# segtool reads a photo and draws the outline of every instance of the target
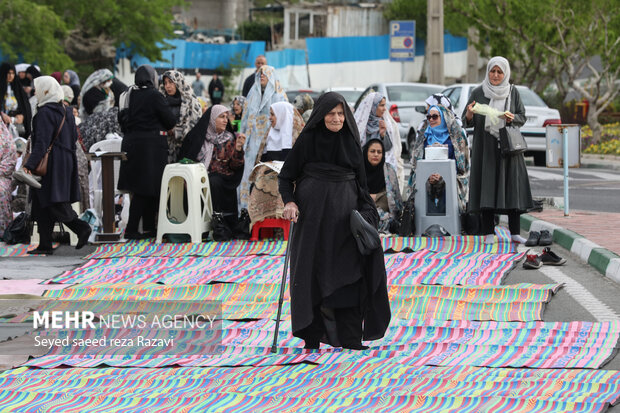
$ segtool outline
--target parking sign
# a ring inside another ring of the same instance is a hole
[[[389,60],[396,62],[413,62],[415,55],[415,21],[390,21],[390,49]]]

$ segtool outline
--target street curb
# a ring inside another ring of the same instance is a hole
[[[577,233],[559,226],[537,218],[529,214],[522,214],[520,220],[522,228],[525,232],[547,230],[552,234],[554,242],[578,256],[586,263],[594,268],[603,275],[620,284],[620,258],[617,254],[598,245]]]

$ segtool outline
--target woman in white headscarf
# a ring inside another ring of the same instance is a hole
[[[396,170],[400,185],[404,185],[404,167],[401,155],[402,149],[400,135],[397,124],[386,109],[386,98],[378,92],[374,92],[367,95],[358,107],[355,113],[355,118],[359,132],[361,145],[363,147],[370,139],[381,139],[385,150],[385,162],[392,166]]]
[[[48,156],[47,173],[42,177],[40,189],[31,188],[32,216],[37,222],[40,241],[39,246],[29,254],[52,254],[52,233],[55,222],[61,222],[78,235],[77,250],[87,243],[92,228],[85,222],[79,219],[71,207],[72,203],[80,200],[80,192],[76,152],[77,133],[72,110],[68,110],[63,103],[64,95],[61,87],[55,79],[49,76],[42,76],[34,79],[35,94],[38,104],[38,111],[33,120],[32,151],[23,168],[26,173],[34,171],[44,156],[48,148],[52,145]]]
[[[525,110],[517,89],[509,85],[510,73],[510,65],[506,59],[500,56],[491,58],[487,66],[487,74],[481,86],[473,90],[462,117],[466,127],[474,127],[470,181],[469,209],[473,212],[481,212],[482,230],[485,235],[485,243],[495,242],[494,231],[494,214],[507,214],[513,242],[524,243],[525,239],[520,234],[520,214],[533,206],[528,174],[526,168],[523,154],[508,156],[501,156],[499,145],[499,129],[506,125],[521,126],[526,122]],[[479,114],[474,114],[473,108],[476,103],[486,104],[502,112],[506,106],[508,110],[499,122],[493,124],[489,118]]]
[[[271,127],[262,141],[254,164],[261,162],[268,162],[268,164],[255,167],[250,176],[250,181],[253,185],[250,196],[248,210],[252,226],[257,222],[269,218],[282,218],[284,205],[278,189],[278,164],[271,161],[285,162],[287,156],[303,128],[303,120],[292,104],[285,102],[278,102],[271,105],[270,116]]]
[[[240,130],[247,138],[245,146],[245,163],[243,176],[240,187],[240,196],[239,203],[242,208],[246,208],[249,200],[249,186],[250,188],[249,176],[252,171],[262,140],[266,135],[270,126],[269,118],[271,105],[276,102],[287,101],[287,97],[282,88],[273,67],[265,65],[260,68],[255,74],[256,80],[249,93],[246,100],[241,121]]]

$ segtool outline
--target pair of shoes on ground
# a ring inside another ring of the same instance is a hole
[[[538,269],[545,265],[560,266],[566,264],[566,259],[561,257],[556,254],[548,247],[546,247],[541,254],[526,254],[526,260],[523,264],[523,267],[527,269]]]
[[[525,246],[548,246],[552,244],[553,240],[551,233],[547,230],[543,230],[539,232],[537,231],[531,231],[527,240],[525,243]]]

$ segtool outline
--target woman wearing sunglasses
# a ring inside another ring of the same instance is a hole
[[[411,161],[412,165],[408,188],[408,199],[412,204],[416,191],[415,185],[417,161],[424,159],[424,149],[428,146],[447,146],[449,151],[448,158],[455,160],[457,180],[456,184],[458,197],[459,213],[462,214],[466,212],[469,184],[469,173],[470,161],[466,135],[459,120],[450,109],[438,103],[429,106],[426,119],[419,128],[413,150]],[[442,208],[440,204],[445,201],[444,180],[439,174],[432,174],[429,178],[427,189],[431,195],[428,200],[434,201],[436,212],[441,212]],[[435,101],[442,102],[442,98]],[[429,211],[434,210],[430,207]]]
[[[487,66],[487,75],[481,86],[473,90],[463,116],[467,127],[474,127],[472,154],[471,186],[470,191],[469,207],[472,212],[481,212],[482,232],[485,236],[485,243],[494,243],[494,214],[507,214],[513,242],[522,243],[526,241],[520,234],[520,214],[533,206],[528,174],[526,168],[523,154],[504,157],[500,154],[499,141],[499,129],[507,125],[521,126],[526,122],[525,110],[517,89],[509,87],[510,67],[508,60],[499,56],[491,58]],[[483,115],[473,113],[473,107],[476,102],[488,105],[500,111],[508,110],[499,123],[494,124]]]

